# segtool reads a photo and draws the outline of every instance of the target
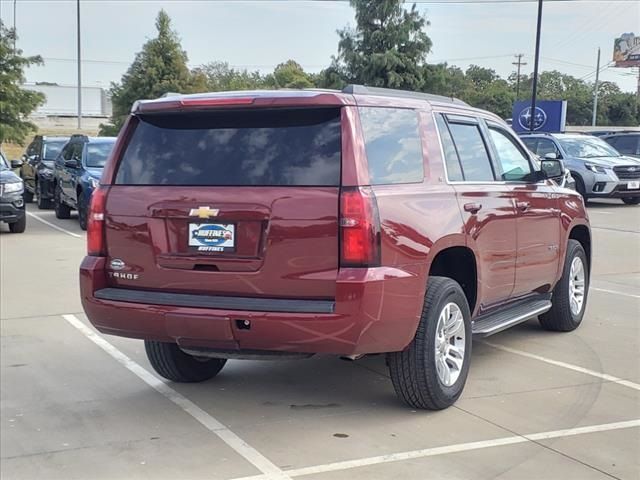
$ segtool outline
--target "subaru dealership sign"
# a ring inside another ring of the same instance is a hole
[[[565,130],[567,101],[548,101],[537,101],[535,110],[532,110],[530,101],[519,101],[514,103],[512,115],[512,128],[517,132],[529,131],[531,122],[533,119],[533,130],[541,132],[562,132]]]

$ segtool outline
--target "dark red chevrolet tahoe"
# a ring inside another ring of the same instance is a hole
[[[545,329],[570,332],[580,325],[586,305],[591,258],[591,235],[583,202],[577,193],[557,186],[550,178],[563,174],[559,160],[536,160],[500,118],[456,100],[436,96],[350,85],[342,91],[255,91],[175,96],[135,103],[92,200],[88,230],[88,253],[80,268],[82,303],[91,322],[102,333],[144,339],[149,362],[162,377],[179,382],[203,381],[217,375],[229,358],[292,358],[324,353],[355,359],[366,354],[385,353],[396,394],[414,408],[441,409],[453,404],[462,392],[470,364],[472,336],[487,336],[537,316]]]

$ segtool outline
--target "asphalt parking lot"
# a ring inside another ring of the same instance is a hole
[[[10,235],[5,224],[0,226],[1,410],[0,476],[4,479],[146,478],[225,479],[245,478],[330,480],[345,479],[572,479],[640,479],[640,208],[612,202],[590,204],[594,249],[591,291],[584,323],[575,333],[561,334],[543,331],[534,320],[475,344],[470,375],[463,396],[453,408],[439,412],[412,411],[396,399],[382,355],[349,362],[330,357],[274,362],[230,361],[218,378],[202,384],[168,384],[156,377],[146,359],[141,341],[98,335],[86,320],[79,301],[77,270],[85,248],[84,235],[75,220],[56,220],[52,211],[39,211],[31,204],[26,234]]]

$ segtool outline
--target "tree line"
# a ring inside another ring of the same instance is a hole
[[[355,26],[338,30],[337,53],[326,68],[318,73],[307,72],[293,59],[277,65],[271,73],[235,68],[224,62],[216,61],[189,69],[187,55],[166,11],[161,10],[156,19],[157,36],[147,41],[119,82],[112,83],[110,91],[114,111],[109,123],[101,125],[100,134],[116,135],[135,101],[141,99],[156,98],[168,93],[191,93],[233,90],[295,88],[340,88],[351,83],[432,93],[459,98],[471,105],[491,111],[504,118],[510,117],[513,103],[516,99],[516,85],[519,79],[520,99],[530,99],[532,75],[501,77],[493,69],[472,65],[465,70],[447,63],[431,64],[426,60],[433,44],[425,31],[430,21],[413,6],[406,9],[403,0],[349,0],[355,11]],[[557,71],[545,71],[538,76],[538,99],[568,100],[567,124],[588,126],[591,122],[594,84]],[[598,125],[640,125],[640,103],[634,94],[623,92],[613,82],[601,82],[599,88]],[[43,99],[32,96],[23,100],[14,92],[4,99],[4,86],[0,90],[0,107],[17,99],[25,108],[16,108],[23,114]],[[18,58],[11,78],[14,83],[24,81],[21,68],[40,61],[39,57]],[[2,53],[9,52],[10,31],[3,28]],[[29,125],[14,130],[21,135]],[[0,80],[4,83],[5,73],[0,71]],[[4,118],[0,133],[6,130]],[[4,69],[4,63],[0,62],[0,70]]]

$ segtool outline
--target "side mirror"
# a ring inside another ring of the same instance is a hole
[[[74,168],[74,169],[78,168],[79,164],[78,160],[74,158],[63,161],[65,162],[64,163],[64,166],[68,168]]]
[[[19,168],[23,165],[23,161],[20,159],[13,159],[15,160],[11,160],[10,165],[11,163],[11,168]]]
[[[541,171],[545,173],[548,178],[554,178],[561,177],[564,173],[564,167],[561,161],[557,159],[546,158],[546,154],[544,159],[541,162]]]
[[[557,153],[555,152],[549,152],[544,155],[544,159],[550,160],[554,160],[559,158]]]

